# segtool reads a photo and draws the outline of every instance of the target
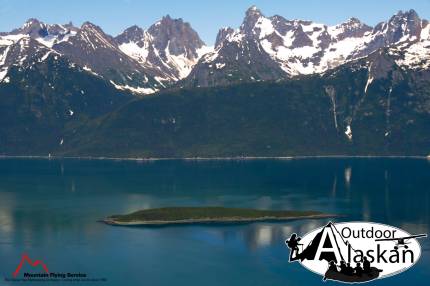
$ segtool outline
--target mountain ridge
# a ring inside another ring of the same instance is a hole
[[[288,20],[278,15],[267,17],[255,7],[250,7],[240,28],[220,28],[214,49],[208,48],[188,23],[166,16],[146,30],[133,25],[114,38],[94,24],[85,21],[81,26],[46,24],[32,18],[21,27],[0,36],[0,155],[27,155],[137,157],[141,158],[222,157],[256,157],[342,155],[425,156],[430,153],[430,138],[427,133],[430,121],[430,25],[413,11],[400,12],[372,28],[353,17],[338,25],[331,26],[300,20]]]
[[[9,64],[19,64],[20,58],[8,59],[8,47],[23,38],[31,38],[40,43],[40,49],[48,48],[87,70],[102,77],[117,89],[130,91],[136,94],[148,94],[174,86],[207,86],[226,85],[234,83],[283,79],[304,74],[322,73],[356,59],[364,57],[381,48],[393,48],[388,52],[402,54],[404,59],[397,62],[405,68],[428,68],[430,60],[430,26],[427,20],[421,20],[415,10],[399,11],[388,20],[371,27],[353,17],[337,25],[330,26],[303,20],[288,20],[278,15],[267,17],[255,6],[251,6],[246,12],[242,23],[238,29],[227,27],[220,29],[216,38],[214,47],[207,46],[190,24],[180,19],[173,19],[168,14],[145,30],[134,24],[116,36],[107,35],[99,26],[86,21],[78,28],[71,23],[65,24],[46,24],[34,18],[27,20],[22,27],[6,32],[0,33],[0,80],[6,76],[8,66],[4,63],[8,60]]]
[[[404,12],[400,11],[386,22],[382,22],[372,28],[355,18],[351,18],[343,23],[333,26],[329,26],[308,21],[298,20],[289,20],[277,15],[268,18],[254,6],[247,10],[246,15],[241,25],[238,29],[227,28],[221,29],[217,37],[215,51],[204,56],[195,67],[190,75],[186,84],[192,86],[222,85],[236,82],[245,81],[273,80],[306,74],[322,73],[356,59],[367,56],[379,49],[390,47],[397,48],[404,44],[414,44],[418,46],[415,51],[428,62],[428,42],[430,38],[428,21],[420,19],[414,9]],[[409,68],[408,63],[404,61],[402,66]],[[408,49],[404,48],[402,52],[408,54]],[[237,65],[237,61],[243,61],[242,65]]]

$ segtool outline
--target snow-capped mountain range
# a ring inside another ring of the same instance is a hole
[[[0,33],[0,80],[6,79],[8,70],[12,65],[25,67],[29,67],[36,62],[45,61],[49,56],[64,57],[73,64],[91,74],[105,79],[118,89],[130,91],[141,94],[153,93],[187,76],[191,69],[201,56],[209,50],[188,23],[184,23],[181,19],[174,20],[167,16],[152,26],[146,31],[136,26],[132,26],[116,37],[112,37],[103,32],[101,28],[89,22],[85,22],[80,28],[76,27],[71,24],[63,25],[51,25],[43,23],[35,19],[29,19],[22,27],[7,33]]]
[[[399,12],[387,21],[380,23],[373,28],[361,22],[355,18],[351,18],[345,22],[334,26],[329,26],[308,21],[296,20],[287,20],[280,16],[266,17],[254,6],[246,11],[246,16],[242,24],[238,29],[224,28],[219,31],[217,38],[215,50],[203,56],[190,75],[190,82],[194,85],[206,86],[216,84],[226,84],[239,81],[275,80],[306,74],[321,73],[351,61],[367,56],[381,48],[390,48],[390,53],[396,53],[400,55],[397,64],[406,68],[428,68],[430,60],[430,26],[428,21],[420,19],[415,11]]]
[[[267,18],[254,6],[247,10],[243,23],[238,29],[222,28],[216,37],[215,47],[207,46],[189,24],[180,19],[173,19],[167,15],[146,30],[136,26],[129,27],[118,36],[113,37],[103,32],[101,28],[87,21],[79,28],[70,23],[63,25],[42,23],[36,19],[29,19],[22,27],[9,32],[0,33],[0,84],[9,82],[8,72],[11,66],[17,66],[24,69],[29,68],[36,62],[46,61],[49,57],[64,58],[73,66],[92,75],[104,79],[118,89],[131,91],[138,94],[149,94],[173,85],[200,86],[222,85],[246,81],[278,80],[306,74],[323,73],[348,62],[368,56],[383,48],[387,48],[389,54],[396,58],[396,64],[403,68],[412,69],[428,69],[430,65],[430,26],[427,20],[421,20],[415,11],[399,12],[388,20],[371,27],[353,17],[341,24],[331,26],[300,20],[289,20],[277,15]]]

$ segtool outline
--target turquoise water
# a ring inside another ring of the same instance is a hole
[[[22,160],[2,159],[0,163],[0,285],[16,285],[20,283],[1,281],[6,277],[11,277],[24,252],[34,259],[42,259],[52,272],[85,272],[92,278],[105,278],[106,282],[82,283],[88,285],[323,285],[320,277],[306,270],[297,263],[288,263],[288,251],[283,242],[293,231],[302,234],[316,227],[325,224],[328,220],[311,220],[282,223],[259,223],[235,225],[198,225],[143,228],[139,227],[112,227],[96,221],[110,214],[125,213],[140,209],[167,206],[195,206],[208,205],[273,209],[293,209],[316,210],[347,215],[342,220],[364,220],[384,223],[399,227],[411,233],[430,233],[430,162],[423,160],[399,159],[323,159],[240,161],[165,161],[143,162],[67,160]],[[416,266],[397,276],[373,282],[378,285],[422,285],[430,279],[430,241],[422,239],[423,255]],[[27,265],[22,270],[34,271]],[[75,282],[62,284],[79,285]],[[46,285],[58,285],[51,282]]]

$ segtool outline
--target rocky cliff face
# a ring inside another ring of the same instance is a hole
[[[143,67],[156,70],[156,75],[159,80],[165,84],[177,81],[186,77],[200,57],[204,53],[209,49],[200,38],[197,33],[191,28],[190,24],[185,22],[181,19],[173,19],[169,16],[165,16],[146,31],[136,26],[131,27],[115,38],[119,45],[122,51],[139,62]]]

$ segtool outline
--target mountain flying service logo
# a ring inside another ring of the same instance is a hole
[[[25,262],[27,262],[30,266],[35,267],[41,266],[45,273],[48,274],[50,273],[46,265],[42,260],[38,260],[32,261],[27,254],[23,254],[20,262],[17,267],[13,273],[13,277],[15,277],[16,278],[19,273]]]
[[[326,226],[316,229],[300,238],[295,232],[285,241],[290,250],[289,262],[299,261],[301,265],[314,272],[323,276],[324,281],[328,279],[348,283],[361,283],[398,274],[409,268],[417,262],[421,254],[421,248],[417,239],[427,237],[427,234],[420,234],[412,235],[400,229],[383,224],[368,222],[351,222],[337,223],[329,222]]]
[[[54,272],[50,271],[44,261],[39,259],[33,259],[28,255],[24,253],[21,258],[11,277],[4,277],[4,281],[9,282],[22,282],[26,281],[37,282],[76,282],[80,283],[87,282],[107,282],[106,278],[90,277],[88,273],[76,272],[60,272],[56,271]]]

